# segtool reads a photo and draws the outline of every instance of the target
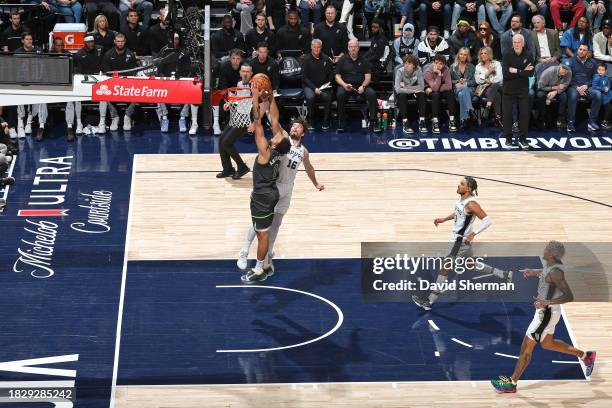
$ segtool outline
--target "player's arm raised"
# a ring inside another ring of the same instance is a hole
[[[556,299],[548,300],[534,298],[534,306],[537,308],[542,308],[551,305],[568,303],[573,301],[574,299],[573,293],[566,280],[565,281],[564,272],[558,268],[554,268],[548,275],[554,285],[564,294]]]
[[[255,140],[258,150],[258,157],[257,159],[260,164],[265,164],[269,161],[270,155],[270,149],[268,141],[265,136],[263,126],[261,120],[262,116],[261,110],[262,106],[260,106],[259,101],[259,92],[255,89],[252,90],[253,96],[253,103],[252,112],[254,123],[254,136]]]
[[[315,187],[320,191],[324,189],[324,185],[319,183],[316,178],[315,170],[311,163],[309,159],[309,153],[307,149],[304,149],[304,167],[307,174],[310,179]]]
[[[492,223],[490,218],[476,201],[471,201],[466,205],[466,209],[475,216],[479,218],[480,223],[477,229],[465,237],[464,236],[464,241],[468,243],[472,241],[474,237],[489,227]]]

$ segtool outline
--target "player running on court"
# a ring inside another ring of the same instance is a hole
[[[274,216],[274,210],[279,200],[279,193],[276,183],[279,173],[279,168],[281,164],[281,157],[289,152],[291,144],[286,134],[279,125],[279,117],[278,108],[273,96],[268,92],[253,88],[253,115],[255,138],[258,151],[253,167],[253,190],[251,194],[250,203],[252,222],[258,241],[256,266],[241,277],[242,282],[249,284],[264,280],[274,272],[271,267],[268,271],[264,271],[263,265],[268,253],[269,239],[269,232]],[[273,136],[269,142],[265,137],[261,121],[263,114],[269,105],[269,115]],[[260,104],[260,97],[263,93],[265,100]]]
[[[458,258],[474,258],[473,251],[471,244],[475,236],[487,229],[491,224],[491,219],[480,206],[476,200],[477,192],[477,181],[472,177],[466,176],[460,180],[456,193],[460,195],[455,205],[455,211],[451,214],[444,218],[437,218],[433,220],[436,227],[440,224],[450,220],[454,220],[454,225],[453,232],[454,240],[448,257],[453,259]],[[412,296],[412,299],[416,305],[426,310],[430,310],[433,304],[438,298],[441,292],[434,289],[428,297],[416,296]],[[512,272],[499,270],[488,265],[484,265],[479,271],[498,277],[507,282],[512,282]],[[443,283],[447,281],[450,270],[442,268],[439,272],[436,282],[436,287],[443,287]],[[475,217],[479,219],[480,223],[477,229],[473,231],[472,227]]]
[[[324,189],[324,185],[319,183],[316,178],[315,170],[309,159],[309,152],[302,142],[306,132],[307,126],[304,120],[300,119],[296,119],[292,121],[290,130],[288,135],[291,142],[291,150],[284,156],[282,156],[278,179],[276,184],[279,192],[279,200],[274,210],[274,215],[269,234],[268,262],[264,264],[264,269],[273,268],[271,261],[273,257],[274,244],[284,217],[289,208],[291,200],[295,179],[300,167],[303,162],[306,173],[315,187],[320,191]],[[240,269],[247,269],[248,255],[250,247],[256,235],[253,224],[247,233],[246,238],[238,259],[237,264]],[[282,128],[282,132],[286,133]]]
[[[561,316],[561,304],[573,301],[573,294],[565,278],[565,272],[563,268],[562,261],[565,251],[563,244],[557,241],[550,241],[545,248],[543,256],[543,269],[522,269],[523,277],[538,277],[537,297],[534,301],[535,312],[534,317],[527,330],[521,346],[520,355],[513,373],[510,377],[503,376],[490,380],[493,386],[499,393],[515,393],[517,389],[517,383],[530,362],[534,348],[539,343],[545,349],[576,356],[581,359],[586,368],[585,373],[587,377],[591,375],[596,357],[596,351],[582,351],[560,340],[553,338],[555,327]]]

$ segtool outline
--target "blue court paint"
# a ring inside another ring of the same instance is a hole
[[[412,303],[366,301],[361,296],[360,259],[283,259],[276,261],[277,274],[260,284],[292,288],[322,296],[337,305],[344,313],[344,323],[336,332],[321,340],[301,347],[278,351],[241,353],[217,353],[217,349],[248,349],[286,346],[316,338],[334,326],[339,318],[331,306],[307,296],[245,286],[239,289],[216,288],[215,285],[237,285],[240,275],[233,260],[185,261],[147,261],[129,262],[128,268],[118,384],[218,384],[387,381],[485,380],[497,375],[511,373],[516,360],[497,356],[494,352],[517,355],[526,329],[533,316],[533,308],[529,303],[503,302],[455,303],[439,302],[431,313],[420,312]],[[576,359],[538,349],[524,379],[584,379],[579,364],[554,364],[553,359]],[[569,341],[567,330],[563,322],[557,326],[556,337]],[[453,337],[469,344],[471,349],[451,340]],[[433,320],[440,330],[431,330],[428,319]],[[522,259],[522,264],[530,265],[534,260]]]

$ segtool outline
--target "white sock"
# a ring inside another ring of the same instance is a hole
[[[273,219],[269,232],[269,239],[268,252],[270,255],[273,251],[276,239],[283,219],[284,215],[279,213],[275,213]]]
[[[493,268],[492,273],[495,276],[499,278],[504,279],[505,277],[504,275],[505,271],[495,268]]]
[[[259,275],[263,273],[263,264],[264,260],[257,260],[256,265],[254,269],[255,274]]]
[[[434,292],[432,291],[429,296],[429,300],[432,305],[437,299],[441,292]],[[443,283],[447,281],[448,277],[443,275],[438,275],[436,282],[438,286]]]
[[[454,120],[454,116],[449,116],[449,120]]]
[[[248,253],[250,249],[250,247],[253,241],[256,236],[256,233],[254,229],[253,225],[251,225],[248,231],[243,244],[243,251],[247,252]]]
[[[423,120],[424,122],[425,118],[426,117],[419,117],[419,120]]]

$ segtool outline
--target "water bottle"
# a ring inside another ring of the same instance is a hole
[[[378,127],[382,127],[382,116],[380,111],[378,111],[377,114],[377,125]]]
[[[383,113],[382,128],[383,129],[387,129],[388,127],[388,114],[386,111]]]

